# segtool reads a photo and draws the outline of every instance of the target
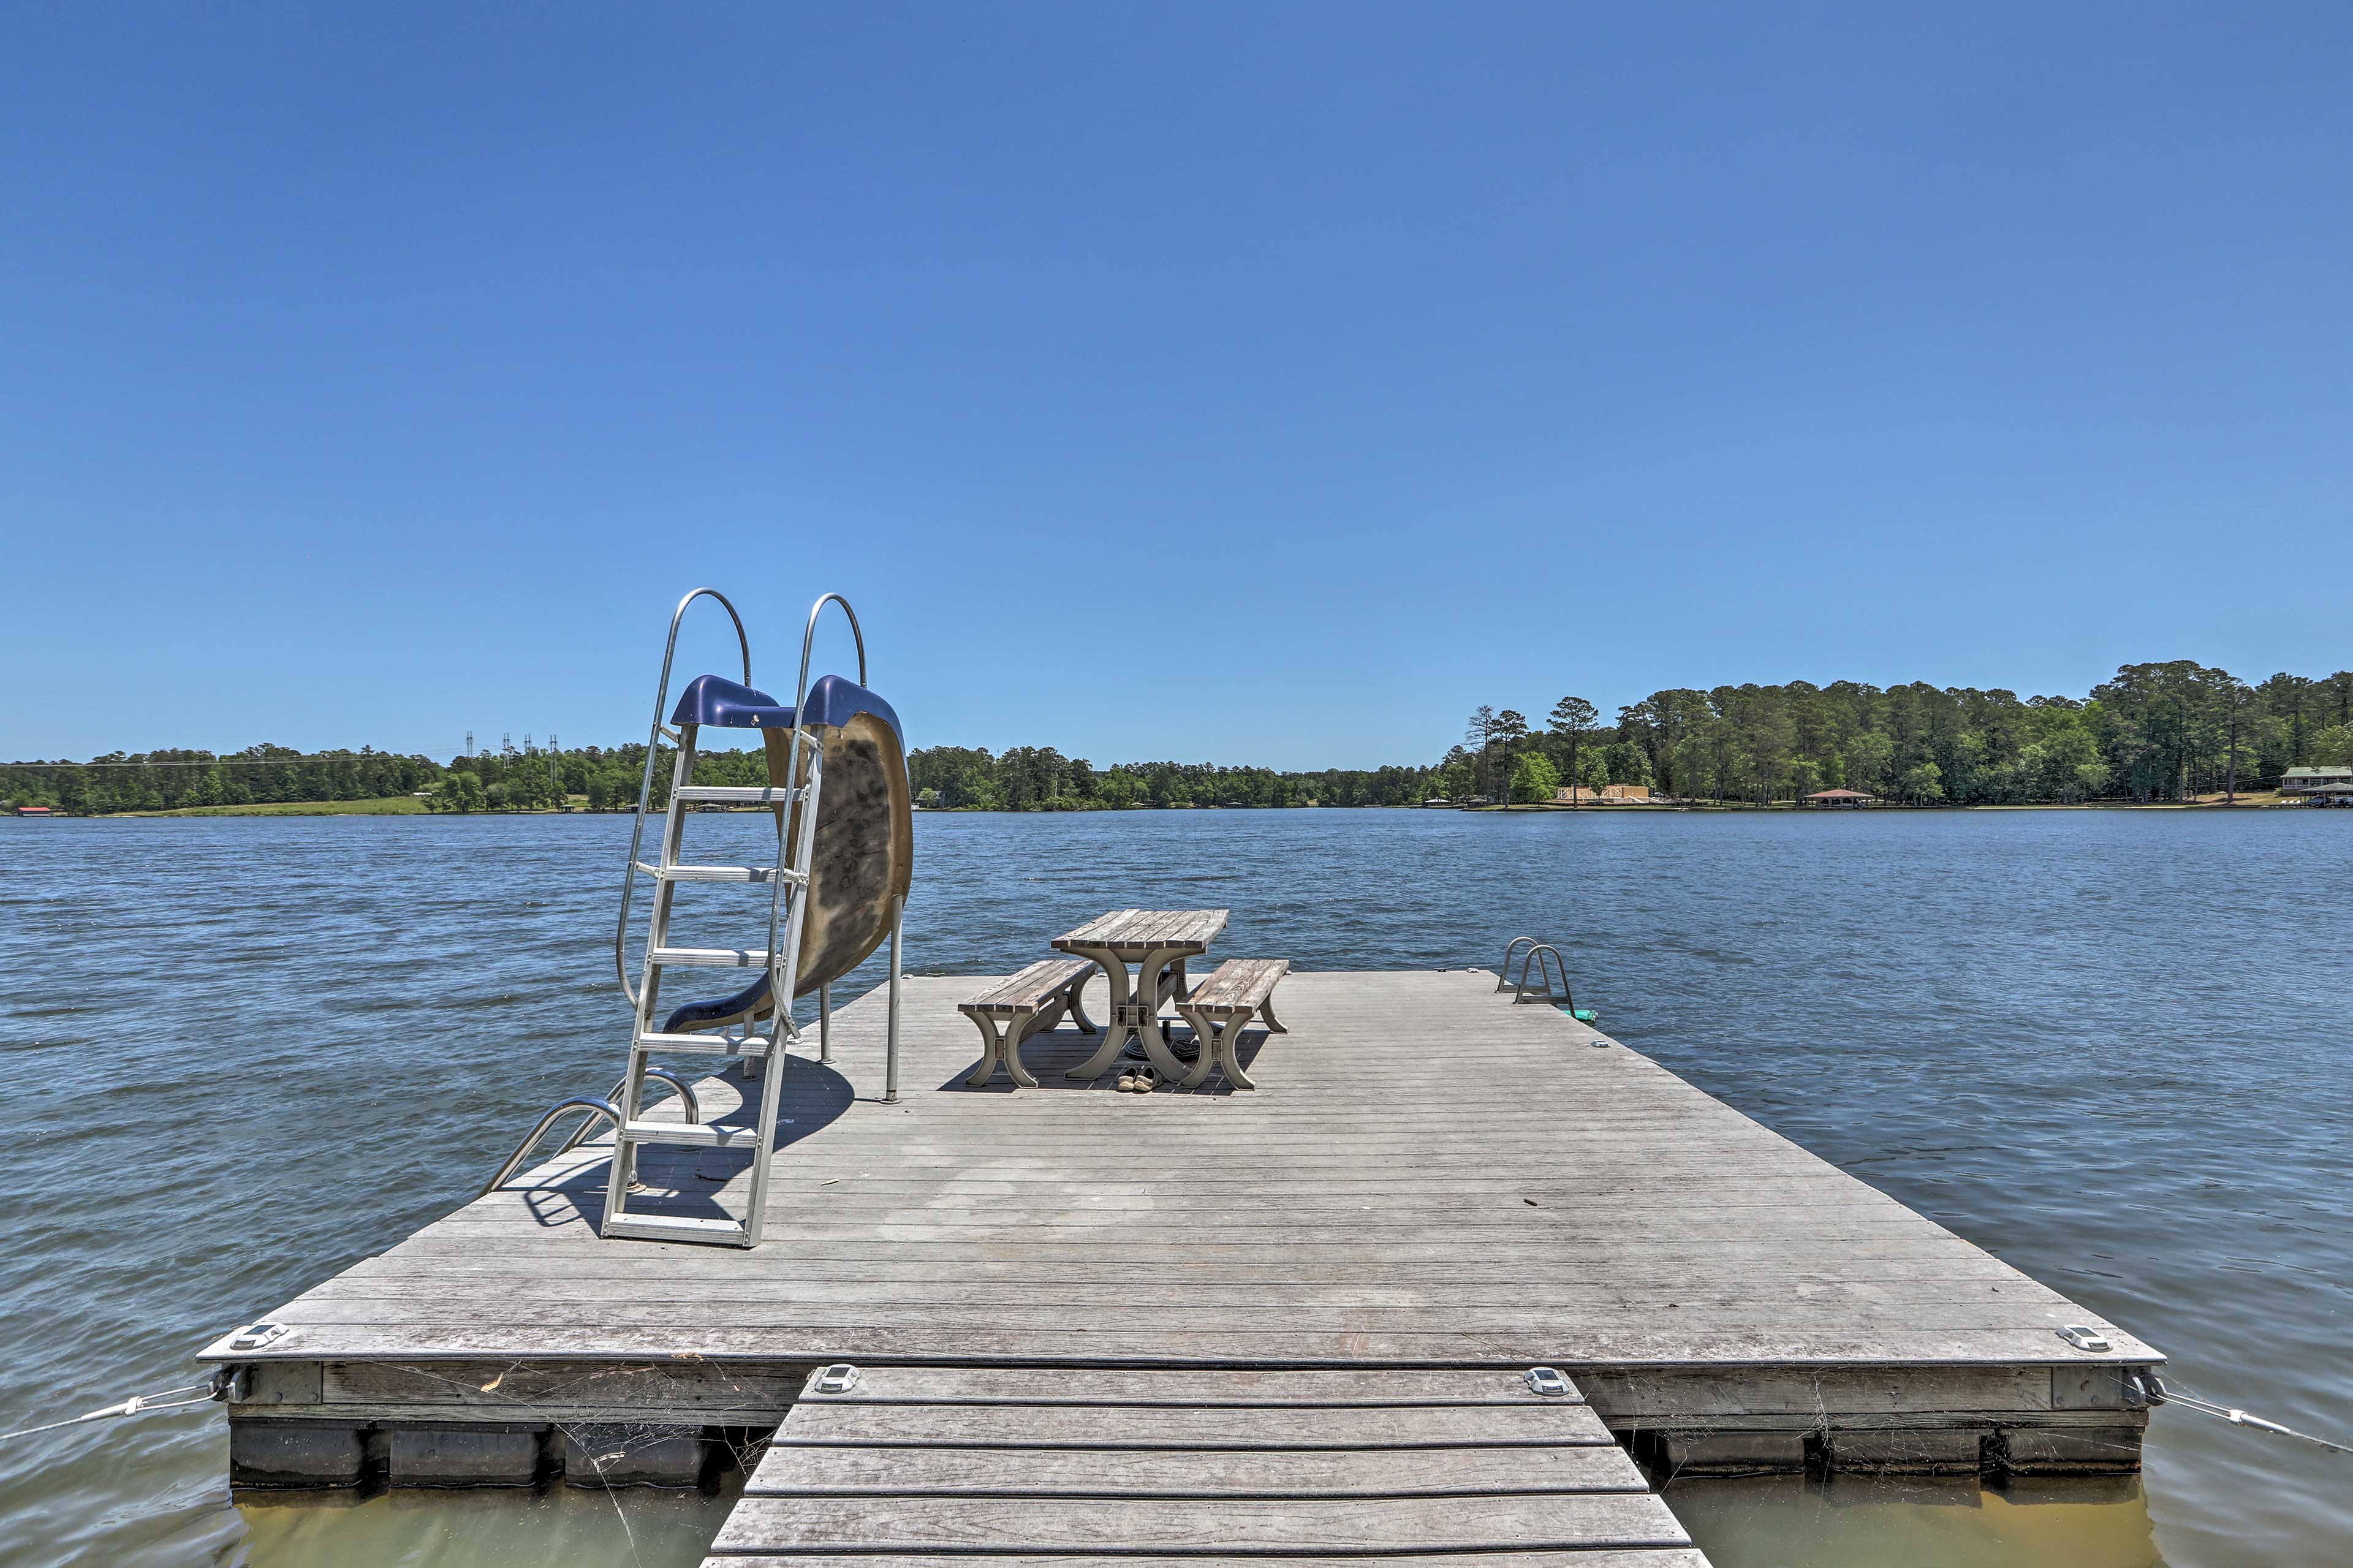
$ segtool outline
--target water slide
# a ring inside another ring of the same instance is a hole
[[[895,900],[904,899],[911,886],[913,851],[912,805],[902,725],[892,707],[879,695],[838,675],[828,675],[808,685],[800,717],[806,744],[821,751],[822,769],[810,878],[795,984],[797,995],[807,995],[852,970],[876,950],[891,931]],[[804,756],[797,779],[787,779],[796,710],[761,691],[715,675],[703,675],[686,686],[668,722],[684,737],[704,726],[762,731],[771,786],[807,785],[811,758]],[[681,1006],[669,1015],[662,1032],[685,1033],[733,1026],[767,1017],[774,1009],[771,976],[765,971],[753,984],[733,994]],[[793,843],[799,827],[797,806],[776,808],[784,843]]]

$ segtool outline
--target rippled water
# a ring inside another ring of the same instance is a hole
[[[1003,973],[1039,955],[1044,938],[1110,906],[1230,904],[1229,949],[1287,953],[1303,968],[1492,966],[1512,935],[1537,931],[1567,947],[1579,995],[1615,1034],[1754,1116],[2158,1344],[2180,1385],[2310,1430],[2353,1429],[2347,1289],[2353,1278],[2353,1086],[2344,1064],[2353,980],[2343,908],[2353,873],[2353,814],[2039,812],[1814,816],[1199,812],[1059,817],[923,816],[907,941],[914,973]],[[0,821],[0,1038],[15,1178],[0,1189],[0,1429],[190,1381],[192,1350],[461,1203],[545,1103],[610,1083],[627,1037],[607,945],[626,818],[569,817]],[[435,1493],[229,1500],[222,1421],[204,1406],[0,1446],[0,1537],[9,1563],[692,1564],[727,1509],[725,1496]],[[1669,1498],[1721,1568],[2353,1562],[2353,1462],[2174,1408],[2156,1416],[2144,1483],[1715,1482],[1676,1486]],[[758,819],[702,817],[697,836],[756,835]]]

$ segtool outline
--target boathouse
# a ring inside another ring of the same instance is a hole
[[[2310,765],[2291,767],[2282,776],[2280,790],[2283,795],[2308,794],[2332,786],[2353,786],[2353,765]]]

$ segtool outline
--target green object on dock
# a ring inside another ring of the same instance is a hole
[[[1598,1014],[1592,1009],[1571,1009],[1571,1016],[1577,1022],[1591,1025],[1598,1023]]]

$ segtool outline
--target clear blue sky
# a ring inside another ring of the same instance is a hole
[[[2080,692],[2124,660],[2192,657],[2252,677],[2353,665],[2353,7],[1420,6],[12,6],[0,59],[0,756],[83,755],[113,746],[375,745],[449,755],[471,729],[608,742],[642,737],[668,606],[699,582],[728,588],[751,613],[763,684],[788,682],[804,607],[825,588],[850,595],[914,743],[1050,743],[1098,761],[1169,757],[1306,766],[1434,759],[1480,701],[1540,712],[1569,690],[1612,709],[1660,686],[1845,677]],[[708,623],[687,649],[691,668],[724,667]]]

